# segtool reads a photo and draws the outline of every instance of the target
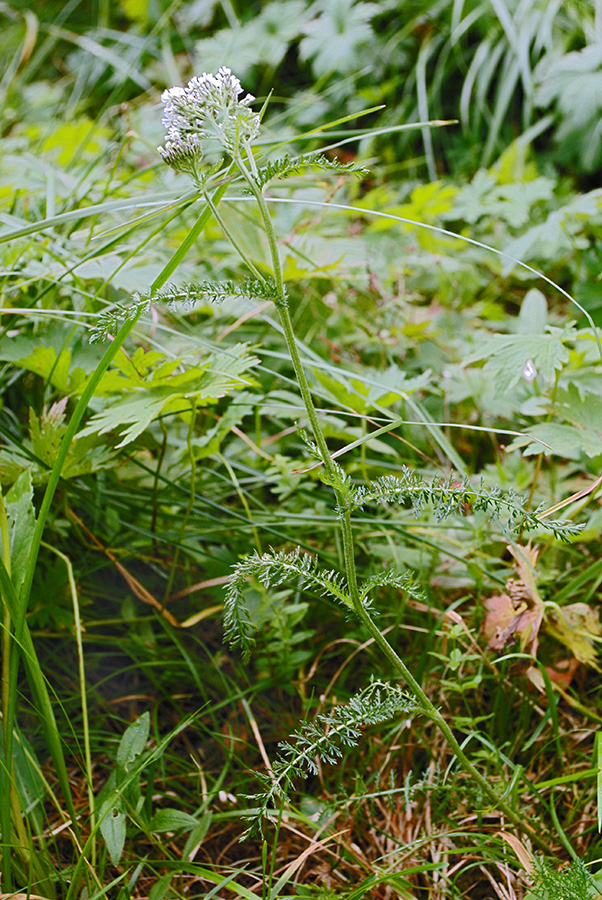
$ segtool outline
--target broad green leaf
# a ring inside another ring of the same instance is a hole
[[[535,288],[527,292],[522,302],[518,320],[518,329],[521,334],[542,334],[545,330],[547,315],[547,304],[546,299],[542,292]]]
[[[315,377],[337,402],[360,413],[365,413],[377,406],[387,407],[403,399],[405,395],[424,388],[429,383],[432,374],[430,370],[414,378],[408,378],[402,370],[394,365],[385,370],[372,370],[365,367],[361,376],[354,377],[347,373],[339,379],[319,370],[315,371]]]
[[[527,262],[534,260],[552,260],[556,264],[574,254],[577,249],[585,249],[589,244],[589,240],[584,236],[584,232],[600,221],[602,210],[602,189],[597,188],[585,194],[579,194],[564,206],[550,213],[546,221],[533,226],[522,234],[508,243],[502,249],[511,257]],[[502,265],[502,272],[505,277],[514,269],[516,264],[509,260]]]
[[[114,398],[108,398],[102,411],[93,416],[86,427],[79,433],[78,437],[105,433],[116,429],[123,440],[116,446],[121,447],[135,439],[160,415],[177,414],[187,418],[195,406],[203,406],[211,404],[232,391],[249,386],[250,381],[243,377],[243,373],[256,364],[257,360],[247,354],[246,345],[237,345],[226,351],[215,350],[203,364],[187,368],[184,372],[174,372],[175,368],[182,365],[182,360],[163,359],[157,367],[147,366],[144,378],[138,373],[130,379],[110,373],[103,390],[119,390],[120,394]],[[144,359],[141,364],[146,367]]]
[[[168,873],[158,878],[152,886],[149,892],[149,900],[164,900],[170,890],[172,881],[174,876],[170,871]]]
[[[182,859],[189,860],[196,850],[202,843],[209,829],[212,819],[212,813],[209,811],[202,816],[198,825],[190,832],[182,853]]]
[[[31,547],[31,540],[35,529],[36,517],[33,502],[33,492],[31,470],[28,468],[23,471],[7,494],[5,499],[6,509],[10,532],[11,554],[11,578],[18,594],[21,588]]]
[[[355,71],[362,63],[361,52],[373,34],[370,21],[379,12],[377,3],[359,2],[355,3],[351,0],[318,0],[313,8],[322,12],[302,29],[305,35],[298,48],[301,60],[311,59],[313,71],[317,78],[333,72],[346,73]]]
[[[482,168],[475,175],[470,183],[459,190],[454,199],[452,210],[453,217],[472,224],[488,213],[488,201],[497,186],[497,180],[494,175]]]
[[[452,210],[455,198],[460,189],[437,180],[417,187],[413,190],[407,203],[387,206],[385,211],[391,215],[426,224],[436,224]],[[456,239],[441,235],[419,228],[416,232],[416,239],[423,248],[432,252],[438,252],[444,249],[449,250],[456,248],[460,250],[465,248]],[[392,219],[376,218],[369,225],[370,232],[378,232],[395,228],[408,232],[414,231],[415,226],[409,223],[402,224]]]
[[[199,460],[218,453],[223,440],[230,432],[232,428],[239,425],[245,416],[249,415],[256,407],[259,397],[247,392],[240,392],[236,397],[221,414],[218,418],[216,424],[200,437],[194,439],[194,451],[195,459]]]
[[[553,408],[559,416],[561,415],[581,432],[585,442],[598,445],[598,453],[602,453],[602,395],[590,393],[582,397],[575,385],[570,385],[568,390],[559,391]]]
[[[583,453],[590,457],[596,457],[602,454],[602,397],[598,394],[581,394],[574,384],[567,389],[558,391],[556,401],[551,409],[555,416],[556,421],[536,425],[528,429],[529,435],[536,437],[550,445],[554,453],[572,459],[579,459]],[[510,450],[525,447],[523,451],[524,455],[533,455],[543,451],[541,445],[530,442],[530,438],[524,437],[516,439],[507,449]]]
[[[44,409],[38,418],[33,409],[29,409],[29,428],[31,445],[33,452],[43,464],[51,468],[57,457],[62,438],[67,427],[64,421],[67,397],[52,405],[49,410]]]
[[[505,448],[509,452],[516,449],[523,449],[523,456],[536,455],[543,452],[548,455],[551,453],[568,459],[579,460],[583,452],[590,457],[596,457],[602,453],[602,443],[600,437],[581,430],[571,425],[561,424],[557,422],[548,422],[528,427],[528,436],[517,438]],[[540,443],[541,441],[550,446],[551,451]],[[536,437],[537,441],[531,439]]]
[[[150,830],[156,833],[185,830],[190,831],[200,825],[199,819],[181,810],[174,808],[166,808],[158,811],[151,820],[150,825]]]
[[[479,170],[470,184],[462,188],[455,197],[451,216],[472,224],[485,217],[504,220],[513,227],[521,227],[529,221],[530,211],[536,203],[551,199],[555,183],[550,179],[543,177],[520,183],[501,184],[492,171]]]
[[[530,146],[524,141],[519,138],[511,143],[502,153],[496,162],[488,169],[495,177],[498,184],[524,183],[534,180],[538,177],[537,165],[529,158]]]
[[[72,355],[68,348],[61,350],[58,354],[54,347],[41,344],[31,348],[31,340],[27,338],[15,338],[12,342],[6,341],[0,342],[0,359],[11,362],[15,365],[36,374],[53,385],[61,394],[69,394],[83,389],[83,384],[86,380],[86,374],[83,369],[77,367],[70,371]]]
[[[536,105],[547,107],[555,101],[562,118],[556,137],[557,142],[571,142],[573,151],[581,154],[581,164],[587,169],[591,169],[599,162],[600,156],[599,142],[596,138],[602,104],[602,45],[598,41],[580,50],[567,53],[559,57],[555,54],[547,54],[536,69],[536,76],[539,81],[534,97]]]
[[[245,78],[253,67],[257,65],[275,68],[285,56],[291,42],[301,35],[304,22],[308,19],[307,4],[302,0],[277,0],[266,5],[259,13],[237,27],[219,30],[211,36],[196,43],[194,51],[204,71],[215,72],[222,65],[229,65],[239,78]]]
[[[575,339],[575,330],[568,326],[563,329],[551,328],[547,334],[531,334],[493,335],[483,341],[479,350],[468,356],[465,362],[470,364],[476,361],[486,359],[482,374],[495,386],[497,393],[505,393],[515,387],[521,378],[526,364],[530,359],[538,374],[547,382],[553,381],[556,373],[569,361],[569,351],[564,343]]]
[[[118,865],[121,859],[125,842],[126,832],[126,817],[122,802],[120,798],[113,798],[102,805],[99,812],[100,822],[100,829],[106,844],[110,859],[113,865]]]
[[[143,751],[149,736],[150,728],[150,714],[145,712],[129,726],[122,737],[118,748],[116,760],[118,767],[127,770],[135,760]]]
[[[30,407],[29,414],[29,427],[30,439],[23,442],[23,448],[8,446],[0,450],[0,480],[7,483],[14,482],[24,470],[30,471],[32,482],[37,485],[46,483],[57,459],[61,442],[67,427],[64,421],[67,398],[63,398],[48,409],[44,408],[39,418]],[[113,449],[99,444],[99,440],[96,436],[84,437],[78,436],[70,445],[67,457],[61,473],[61,478],[71,478],[108,468],[118,462]],[[35,458],[23,451],[28,449]]]

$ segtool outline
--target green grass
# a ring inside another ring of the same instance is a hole
[[[319,462],[297,426],[310,427],[276,307],[261,293],[227,291],[216,306],[207,284],[186,304],[167,305],[171,287],[269,277],[274,259],[259,216],[230,167],[217,177],[211,212],[185,179],[164,167],[154,147],[163,140],[157,101],[162,85],[187,80],[184,38],[168,16],[154,23],[113,21],[118,52],[129,45],[128,78],[91,45],[70,58],[80,8],[75,4],[62,32],[16,17],[6,34],[15,54],[5,73],[0,249],[2,274],[0,451],[3,629],[3,746],[2,803],[2,890],[54,897],[388,897],[591,897],[601,854],[599,747],[600,458],[599,243],[602,201],[549,164],[552,144],[532,149],[533,133],[511,144],[486,172],[429,177],[428,163],[411,182],[374,158],[369,119],[354,121],[358,162],[370,175],[300,168],[267,189],[294,334],[324,440],[350,480],[335,484],[340,502],[367,483],[410,470],[419,480],[401,497],[391,491],[353,511],[354,561],[360,580],[408,568],[422,596],[383,583],[374,594],[375,622],[450,732],[406,708],[350,737],[333,766],[318,759],[267,800],[263,831],[246,837],[257,792],[270,785],[286,740],[296,749],[335,730],[346,706],[373,678],[403,685],[372,634],[321,588],[328,570],[349,575],[350,557]],[[251,577],[250,554],[290,553],[296,546],[319,562],[315,577],[240,580],[240,598],[256,640],[248,665],[224,640],[223,611],[234,570]],[[523,495],[527,517],[565,518],[584,529],[565,543],[542,527],[529,534],[478,508],[480,478],[514,506],[511,491]],[[285,139],[290,157],[346,139],[342,123],[310,140],[291,141],[292,128],[309,129],[273,97],[259,154]],[[343,85],[355,113],[380,101],[350,74]],[[494,803],[458,762],[454,740],[505,807]],[[491,637],[491,607],[508,613],[494,641]],[[89,343],[93,327],[119,335],[114,341]],[[333,102],[332,84],[323,79],[325,118]],[[487,152],[500,145],[494,110]],[[534,824],[545,851],[519,829]],[[487,114],[484,96],[473,121]],[[557,40],[555,53],[575,47]],[[421,490],[425,508],[410,501]]]

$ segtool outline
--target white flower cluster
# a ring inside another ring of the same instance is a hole
[[[177,169],[198,177],[197,167],[202,155],[202,140],[210,138],[217,139],[232,156],[239,151],[240,144],[252,141],[259,133],[260,119],[249,107],[255,98],[249,93],[242,99],[238,99],[243,90],[239,81],[227,67],[221,67],[216,75],[204,73],[199,77],[193,77],[185,88],[175,86],[163,92],[164,116],[162,121],[167,130],[165,146],[158,149],[165,162]]]

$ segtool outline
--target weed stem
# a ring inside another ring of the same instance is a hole
[[[461,766],[479,787],[494,807],[499,809],[516,828],[528,836],[539,849],[549,854],[554,854],[552,848],[510,805],[500,798],[495,789],[470,761],[444,717],[434,705],[422,687],[376,625],[363,604],[358,590],[353,531],[350,510],[345,509],[345,499],[342,492],[337,486],[339,479],[322,430],[298,349],[283,280],[282,268],[275,231],[263,192],[239,157],[237,164],[257,201],[262,218],[269,246],[278,299],[276,303],[287,345],[314,438],[327,475],[327,479],[333,487],[338,506],[344,510],[341,520],[345,574],[354,611],[385,657],[393,670],[401,677],[414,696],[421,710],[441,732]]]

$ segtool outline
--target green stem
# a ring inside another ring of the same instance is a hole
[[[192,397],[191,404],[190,420],[187,435],[187,444],[188,454],[191,470],[190,479],[189,496],[186,509],[180,525],[178,539],[163,598],[163,606],[167,606],[171,593],[180,555],[180,550],[188,524],[194,505],[196,490],[196,461],[194,453],[193,441],[197,412],[196,399]]]
[[[80,686],[80,701],[82,713],[85,767],[89,808],[89,825],[91,833],[95,834],[95,802],[88,712],[84,655],[83,649],[82,630],[77,589],[72,564],[69,558],[56,548],[42,541],[42,545],[61,559],[66,566],[72,601],[74,617],[74,626],[78,657],[78,674]],[[94,869],[96,862],[96,842],[93,840],[91,847],[91,856],[90,863]]]
[[[36,568],[41,541],[49,512],[70,448],[90,401],[107,369],[142,313],[141,309],[136,317],[124,322],[92,374],[75,408],[63,437],[55,462],[51,471],[34,530],[22,588],[17,595],[4,562],[0,565],[0,584],[13,621],[14,639],[10,663],[9,696],[8,708],[3,711],[7,719],[6,730],[8,742],[5,752],[10,755],[16,706],[18,663],[22,651],[29,684],[34,696],[41,723],[74,832],[78,836],[79,828],[59,730],[57,725],[46,682],[36,654],[26,618],[26,613]]]
[[[519,829],[529,836],[535,845],[547,853],[552,854],[550,846],[505,802],[499,796],[495,790],[470,761],[447,723],[408,668],[383,635],[364,607],[358,590],[354,542],[350,511],[345,509],[341,522],[344,564],[349,593],[354,611],[389,663],[392,670],[399,674],[414,696],[422,712],[438,727],[458,761],[492,804],[498,809]],[[254,180],[242,160],[237,160],[240,169],[257,201],[267,236],[278,297],[276,302],[287,345],[316,444],[326,472],[328,482],[332,485],[339,508],[344,509],[345,501],[341,491],[337,488],[338,476],[325,440],[299,353],[289,311],[276,235],[263,193]],[[251,161],[251,152],[247,148],[247,155]]]
[[[252,523],[253,519],[250,507],[236,475],[228,459],[221,452],[217,455],[228,472],[241,503],[245,510],[248,519],[251,524],[251,528],[257,552],[261,555],[262,549],[258,531],[256,526]]]
[[[10,792],[11,804],[2,804],[1,819],[1,827],[3,839],[3,888],[6,893],[12,891],[11,880],[10,811],[13,804],[12,797],[14,789],[13,776],[12,753],[7,752],[11,745],[8,732],[9,718],[5,713],[3,719],[3,734],[4,764],[1,775],[0,782],[2,786],[2,797]],[[7,604],[3,601],[2,672],[2,710],[7,711],[9,702],[11,635],[11,617]],[[2,558],[6,569],[10,574],[10,540],[9,529],[3,495],[0,489],[0,535],[2,543]]]

